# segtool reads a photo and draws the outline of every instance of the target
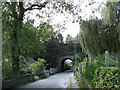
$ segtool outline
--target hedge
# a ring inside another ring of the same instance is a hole
[[[93,81],[94,81],[95,88],[120,88],[120,68],[116,67],[101,67],[96,69]]]

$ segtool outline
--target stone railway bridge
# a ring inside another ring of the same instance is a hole
[[[60,47],[61,51],[60,49],[60,55],[58,55],[58,56],[55,60],[50,62],[51,63],[53,63],[57,61],[57,64],[54,66],[57,68],[58,72],[64,71],[64,62],[68,59],[69,59],[74,62],[74,58],[75,50],[74,52],[75,47],[74,44],[69,44],[71,45],[67,44],[61,44]],[[79,43],[76,43],[76,49],[77,51],[81,51],[82,53],[82,51],[81,47],[78,47],[79,46]],[[37,58],[38,58],[38,57],[37,56]],[[44,58],[44,57],[43,56],[43,58]],[[78,45],[78,46],[77,46],[77,45]]]

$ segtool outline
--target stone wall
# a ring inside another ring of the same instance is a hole
[[[17,77],[13,79],[7,80],[2,80],[2,88],[13,88],[20,85],[26,83],[34,81],[33,80],[33,76],[31,75],[24,75],[26,76]]]

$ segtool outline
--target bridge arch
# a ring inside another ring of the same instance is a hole
[[[74,59],[74,56],[65,56],[61,57],[57,60],[59,60],[58,67],[59,72],[63,72],[64,70],[64,64],[67,59],[70,59],[73,63]]]

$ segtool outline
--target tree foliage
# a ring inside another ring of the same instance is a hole
[[[34,74],[35,75],[39,75],[44,73],[45,66],[45,62],[47,62],[43,59],[38,58],[38,59],[39,60],[34,63],[30,65],[30,68]]]
[[[56,35],[53,37],[51,37],[53,38],[49,40],[45,45],[46,45],[45,54],[45,60],[46,58],[48,65],[49,63],[49,67],[55,67],[56,66],[58,57],[60,53],[60,48],[61,38],[60,36],[60,39],[58,35],[60,34]],[[53,64],[53,62],[54,62],[54,63]]]
[[[109,3],[111,2],[107,3],[106,5],[108,8],[108,12],[104,13],[106,17],[104,17],[106,19],[101,20],[97,19],[83,20],[80,22],[81,26],[81,31],[79,35],[80,43],[82,47],[82,48],[90,58],[93,58],[100,54],[103,54],[106,50],[111,52],[112,53],[116,53],[117,55],[120,49],[119,34],[119,29],[118,31],[119,25],[118,27],[119,23],[119,20],[120,16],[118,16],[118,11],[120,10],[116,8],[119,7],[119,3],[118,2],[116,3]],[[109,13],[109,17],[107,16],[106,15],[106,14],[108,15]],[[104,21],[106,20],[107,22],[105,23]]]

